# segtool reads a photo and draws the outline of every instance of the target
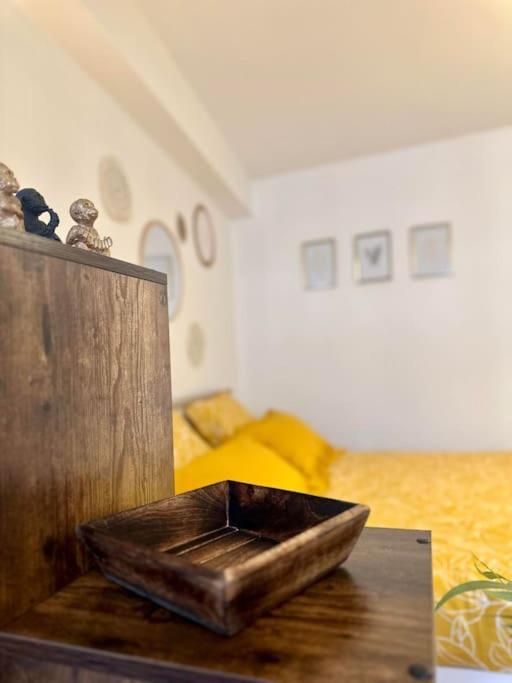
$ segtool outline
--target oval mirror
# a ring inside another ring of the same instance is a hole
[[[167,290],[169,318],[175,317],[181,303],[183,292],[182,266],[176,241],[170,231],[164,223],[157,221],[151,221],[144,229],[141,240],[141,262],[145,267],[167,273]]]

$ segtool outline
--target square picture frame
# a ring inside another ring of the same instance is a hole
[[[322,291],[335,289],[337,285],[337,273],[336,240],[332,238],[321,239],[303,242],[301,245],[301,255],[304,289],[308,291]]]
[[[390,230],[379,230],[356,234],[353,239],[353,273],[354,281],[358,284],[380,283],[393,280],[393,272],[392,235]]]
[[[447,277],[453,275],[452,254],[452,225],[448,222],[438,222],[412,226],[409,230],[410,273],[413,278],[417,279],[441,277]]]

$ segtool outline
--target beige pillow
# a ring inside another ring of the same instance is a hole
[[[236,430],[251,422],[254,418],[241,404],[228,393],[221,393],[212,397],[195,401],[186,407],[186,415],[197,430],[210,445],[217,446],[233,436]]]
[[[210,450],[210,446],[202,438],[192,427],[178,410],[172,410],[173,434],[174,467],[178,468],[186,465],[199,455],[203,454]]]

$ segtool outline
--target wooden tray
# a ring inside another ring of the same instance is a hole
[[[258,615],[294,595],[347,559],[363,528],[370,510],[363,505],[230,481],[224,481],[213,485],[87,523],[77,528],[77,534],[92,552],[106,577],[160,605],[222,634],[231,635],[239,631]]]

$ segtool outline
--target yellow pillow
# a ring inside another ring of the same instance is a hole
[[[186,416],[209,444],[213,446],[217,446],[233,436],[236,430],[254,419],[239,402],[227,393],[221,393],[209,398],[195,401],[186,407]]]
[[[261,419],[253,422],[240,429],[237,434],[249,437],[270,448],[298,469],[307,479],[312,491],[319,493],[325,492],[328,485],[328,466],[334,457],[334,451],[326,442],[303,422],[296,417],[275,411],[270,411]]]
[[[173,442],[174,464],[175,468],[182,467],[199,455],[209,450],[210,447],[192,427],[178,410],[172,410],[173,436]]]
[[[244,437],[238,437],[215,449],[199,456],[187,465],[175,470],[175,482],[176,494],[208,485],[220,481],[228,479],[265,486],[280,488],[308,493],[308,485],[301,473],[271,450],[256,442]]]

